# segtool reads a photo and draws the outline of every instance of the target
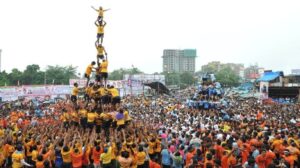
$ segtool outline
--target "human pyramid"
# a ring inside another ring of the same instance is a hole
[[[107,85],[108,72],[107,67],[108,69],[108,60],[107,53],[104,46],[103,47],[104,30],[106,23],[104,20],[104,12],[108,11],[109,9],[104,10],[101,6],[98,10],[92,6],[93,9],[98,12],[98,16],[96,21],[94,22],[97,27],[97,40],[95,41],[95,45],[97,52],[96,61],[92,61],[87,67],[84,75],[87,80],[85,88],[85,94],[84,98],[87,105],[89,102],[94,101],[96,105],[98,110],[102,111],[102,105],[106,105],[110,104],[114,106],[120,103],[120,99],[118,90],[112,86]],[[78,94],[80,90],[77,83],[75,83],[72,92],[71,100],[77,108],[78,107],[77,100]],[[91,82],[92,72],[95,72],[95,82]]]
[[[97,27],[97,39],[95,42],[95,46],[97,50],[97,58],[96,62],[92,61],[90,65],[86,68],[85,77],[87,81],[84,91],[84,100],[79,100],[78,95],[81,90],[76,82],[72,91],[71,100],[73,104],[73,108],[76,109],[77,113],[69,114],[66,109],[65,112],[62,116],[62,119],[66,128],[67,128],[71,125],[81,125],[84,129],[88,128],[91,130],[96,127],[97,133],[101,133],[100,128],[104,128],[107,139],[109,135],[109,128],[114,126],[119,126],[118,129],[123,129],[126,120],[127,122],[129,118],[127,110],[123,113],[124,109],[120,106],[121,100],[118,90],[112,86],[107,85],[107,80],[108,74],[107,70],[108,64],[107,57],[107,53],[103,45],[104,29],[106,23],[103,18],[105,10],[101,7],[97,9],[93,7],[92,8],[99,13],[95,24]],[[75,118],[79,118],[80,122],[74,124],[70,122],[69,118],[74,118],[75,114]],[[95,82],[90,82],[92,72],[95,72]],[[117,124],[118,120],[122,121]],[[97,61],[97,65],[95,68],[96,63]]]

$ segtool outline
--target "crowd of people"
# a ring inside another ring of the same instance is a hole
[[[97,51],[97,61],[93,61],[87,68],[85,74],[87,83],[83,91],[76,82],[72,91],[70,100],[58,100],[55,104],[43,105],[38,109],[44,114],[37,116],[31,105],[22,105],[17,108],[11,107],[1,115],[0,128],[0,166],[4,168],[21,168],[25,167],[46,168],[173,168],[236,168],[240,167],[249,168],[293,168],[300,167],[300,104],[279,104],[265,105],[256,99],[240,100],[233,98],[224,98],[218,84],[185,90],[169,95],[161,95],[151,98],[143,96],[126,96],[121,99],[118,90],[106,84],[108,63],[107,53],[103,45],[104,29],[106,23],[103,19],[104,10],[101,6],[97,11],[99,15],[95,23],[98,28],[96,45]],[[89,81],[93,70],[96,74],[96,79],[94,83]],[[84,98],[79,97],[80,92],[84,92]],[[188,99],[182,102],[181,99]]]
[[[243,167],[265,168],[280,167],[299,167],[299,156],[300,134],[299,130],[300,110],[299,104],[282,105],[278,104],[265,106],[255,99],[243,100],[227,99],[227,105],[219,108],[190,108],[186,102],[181,102],[171,96],[162,96],[155,98],[146,98],[142,96],[126,96],[119,102],[114,103],[110,101],[104,102],[106,98],[77,99],[75,103],[69,100],[61,100],[54,104],[41,108],[44,113],[43,117],[36,117],[29,107],[24,106],[18,109],[11,109],[7,116],[2,116],[0,134],[1,141],[0,156],[0,163],[2,167],[11,167],[15,168],[26,167],[53,167],[64,168],[95,167],[148,168],[168,167],[176,168]],[[229,118],[224,120],[221,111],[226,111]],[[185,94],[189,97],[195,95]]]

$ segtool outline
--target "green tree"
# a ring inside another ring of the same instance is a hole
[[[134,68],[128,69],[121,68],[113,71],[114,72],[109,73],[109,80],[122,80],[124,75],[129,74],[133,75],[136,74],[142,74],[143,72],[137,68],[135,66]]]
[[[180,78],[181,82],[182,83],[188,86],[189,85],[193,85],[195,81],[194,76],[193,74],[188,72],[183,72],[185,73],[180,74]]]
[[[235,86],[239,84],[239,76],[229,67],[223,67],[220,71],[215,74],[216,78],[216,80],[225,86],[230,87]]]
[[[32,65],[28,65],[24,71],[22,79],[24,85],[30,85],[35,84],[33,85],[43,84],[44,82],[44,72],[40,71],[40,69],[39,65],[33,64]]]
[[[77,70],[77,67],[69,66],[61,66],[55,65],[57,66],[47,66],[45,73],[45,81],[48,85],[49,83],[54,84],[67,84],[69,83],[69,79],[76,78],[77,78],[76,74]]]
[[[180,83],[180,75],[177,73],[163,73],[161,74],[165,75],[165,79],[166,85],[179,85]]]
[[[0,72],[0,86],[5,86],[11,84],[9,82],[8,75],[5,71],[1,71],[3,72]]]
[[[8,73],[8,78],[10,85],[18,85],[18,84],[22,85],[23,81],[22,82],[23,76],[23,72],[20,71],[16,68],[15,67],[9,75]]]

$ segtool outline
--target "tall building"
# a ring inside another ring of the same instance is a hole
[[[194,73],[195,71],[195,60],[197,56],[196,53],[196,49],[186,49],[182,50],[174,49],[165,49],[163,52],[163,57],[162,55],[163,61],[163,72],[170,73],[178,73],[189,72]]]

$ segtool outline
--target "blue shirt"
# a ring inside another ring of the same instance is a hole
[[[167,149],[163,149],[161,153],[162,157],[162,163],[163,165],[170,166],[171,164],[171,156],[168,150]]]

